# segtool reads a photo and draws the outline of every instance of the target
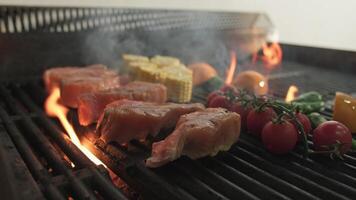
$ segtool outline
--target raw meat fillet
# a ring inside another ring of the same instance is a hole
[[[55,87],[59,87],[62,79],[70,77],[84,77],[82,76],[89,77],[95,77],[103,75],[116,75],[116,72],[112,71],[113,70],[108,70],[106,66],[100,64],[96,64],[94,65],[90,65],[86,67],[77,67],[73,66],[61,67],[57,67],[49,69],[46,70],[43,76],[44,81],[47,92],[51,92],[51,90]]]
[[[78,116],[80,124],[86,126],[97,121],[99,117],[102,113],[106,105],[110,103],[121,99],[125,99],[141,101],[160,103],[166,102],[167,98],[167,91],[165,86],[161,84],[150,83],[146,82],[132,82],[122,87],[108,90],[89,93],[84,94],[79,97],[78,102]]]
[[[107,143],[114,141],[120,144],[128,142],[134,139],[145,139],[149,134],[155,136],[162,130],[173,128],[180,116],[189,113],[204,109],[203,105],[198,103],[190,104],[180,104],[170,103],[160,104],[148,102],[143,102],[127,100],[120,100],[107,105],[98,122],[97,131],[100,135],[101,139]]]
[[[155,143],[153,143],[151,157],[147,159],[146,164],[149,167],[158,167],[163,165],[178,158],[182,155],[186,155],[192,159],[195,159],[209,155],[214,156],[220,151],[226,151],[238,140],[240,133],[240,116],[234,112],[230,112],[222,108],[209,108],[204,110],[184,115],[181,116],[173,133],[163,140]]]

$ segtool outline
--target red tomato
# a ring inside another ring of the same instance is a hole
[[[298,138],[298,133],[293,124],[287,121],[283,121],[285,122],[279,123],[268,122],[264,127],[261,134],[262,141],[265,146],[267,149],[269,151],[276,154],[285,154],[293,150],[296,145]]]
[[[215,97],[211,100],[209,106],[207,107],[216,108],[221,107],[230,110],[231,104],[229,100],[224,96],[217,96]]]
[[[299,112],[297,114],[296,112],[296,117],[299,122],[301,123],[306,134],[307,134],[311,133],[312,128],[311,123],[309,119],[306,115]],[[296,130],[298,130],[297,125],[294,120],[287,120],[289,121],[294,125]],[[297,137],[301,140],[303,138],[299,137]]]
[[[212,99],[216,97],[217,96],[221,96],[223,93],[221,91],[217,90],[218,91],[214,91],[209,94],[207,98],[207,105],[209,105]]]
[[[276,114],[272,108],[265,108],[263,111],[259,112],[258,112],[255,110],[251,110],[248,115],[247,118],[247,128],[248,132],[254,135],[259,136],[260,136],[263,128],[268,122],[272,121],[273,118],[276,117]]]
[[[246,130],[247,126],[247,117],[252,108],[250,107],[252,106],[247,106],[245,107],[238,102],[232,105],[230,110],[233,112],[235,112],[239,114],[241,119],[241,126],[243,130]]]
[[[311,132],[312,128],[311,123],[308,117],[304,114],[299,112],[299,113],[296,114],[297,119],[303,126],[303,128],[306,134],[309,134]],[[295,126],[296,128],[296,124],[294,124]]]
[[[220,88],[220,91],[224,92],[231,91],[236,92],[236,88],[231,85],[224,85],[224,86]]]
[[[335,121],[326,121],[318,126],[313,132],[313,140],[314,146],[316,150],[329,150],[326,146],[337,144],[337,141],[344,145],[340,148],[340,153],[343,154],[347,152],[351,149],[352,143],[352,136],[350,131],[346,126],[339,122]]]

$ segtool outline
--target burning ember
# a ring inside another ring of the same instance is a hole
[[[261,58],[261,59],[265,65],[268,69],[274,69],[274,67],[278,65],[282,60],[282,54],[283,56],[282,50],[279,44],[275,42],[274,42],[270,44],[263,44],[262,46],[262,50],[263,54]]]
[[[45,102],[45,108],[47,115],[51,116],[52,117],[57,117],[68,134],[72,141],[89,159],[97,165],[102,165],[106,167],[100,160],[85,147],[82,145],[73,127],[69,122],[67,118],[67,114],[69,110],[69,109],[62,105],[58,103],[58,101],[60,97],[60,92],[59,88],[54,88],[51,93],[48,97]]]
[[[298,88],[296,87],[297,86],[291,85],[288,90],[287,94],[285,98],[285,102],[289,103],[290,102],[294,100],[297,95],[298,91]]]
[[[235,52],[233,51],[231,51],[230,54],[230,59],[231,57],[230,64],[230,65],[228,69],[227,70],[225,82],[226,85],[230,85],[232,82],[234,75],[237,65],[237,57]]]
[[[272,42],[274,43],[268,43],[270,44],[264,43],[262,46],[261,53],[257,53],[253,54],[252,61],[253,65],[254,64],[258,61],[256,60],[261,60],[266,68],[270,70],[272,70],[281,63],[283,54],[282,49],[278,43],[276,42]]]

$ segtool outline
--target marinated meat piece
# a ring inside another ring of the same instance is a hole
[[[64,78],[61,82],[60,88],[61,100],[64,105],[74,108],[78,107],[78,97],[83,94],[88,93],[104,90],[115,88],[119,87],[120,83],[119,76],[115,75],[104,75],[96,77],[74,77]]]
[[[180,116],[189,113],[204,109],[203,105],[198,103],[190,104],[181,104],[169,103],[161,104],[146,102],[142,102],[127,100],[120,100],[107,105],[98,122],[97,129],[97,133],[101,134],[101,139],[107,143],[114,141],[120,144],[128,142],[134,139],[145,139],[148,134],[155,136],[162,130],[168,129],[174,127]]]
[[[93,92],[84,94],[79,97],[78,102],[78,116],[80,124],[86,126],[97,121],[99,117],[102,113],[106,105],[110,103],[121,99],[125,99],[141,101],[160,103],[166,102],[167,98],[167,91],[165,86],[161,84],[150,83],[146,82],[132,82],[122,87],[109,90]]]
[[[96,64],[94,65],[90,65],[86,67],[79,67],[71,66],[63,67],[59,67],[48,69],[45,72],[43,76],[44,81],[47,92],[51,92],[54,87],[59,87],[60,85],[61,80],[65,78],[72,77],[96,77],[104,75],[116,75],[116,72],[112,71],[113,70],[108,70],[106,66],[100,64]]]
[[[222,108],[209,108],[204,110],[188,114],[181,116],[173,133],[163,140],[155,143],[153,143],[151,157],[147,159],[146,164],[149,167],[158,167],[163,165],[178,158],[182,155],[186,155],[192,159],[200,158],[209,155],[214,156],[220,151],[224,151],[229,150],[232,145],[238,140],[240,133],[240,116],[234,112],[230,112]]]

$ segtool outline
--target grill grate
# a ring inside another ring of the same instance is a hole
[[[2,99],[0,110],[0,115],[2,122],[20,154],[30,171],[33,177],[40,187],[46,197],[50,199],[66,199],[70,196],[80,199],[96,199],[99,195],[108,199],[126,199],[120,191],[112,184],[104,170],[97,167],[86,158],[62,133],[54,123],[50,119],[46,117],[42,110],[16,85],[11,85],[11,88],[0,85],[0,91]],[[4,105],[16,115],[10,115],[4,108]],[[59,155],[64,155],[71,160],[67,162]],[[70,161],[75,164],[74,170],[70,166]],[[58,149],[61,149],[63,152],[58,153]],[[60,148],[55,148],[56,144]],[[25,102],[29,104],[22,104]],[[27,114],[32,113],[32,115]]]
[[[79,128],[78,130],[87,137],[82,137],[83,143],[88,144],[96,155],[112,170],[144,197],[149,199],[267,199],[352,199],[356,194],[356,179],[355,175],[356,165],[356,153],[348,153],[343,161],[339,160],[332,161],[325,157],[315,156],[305,159],[301,156],[302,151],[301,146],[287,156],[275,156],[266,151],[260,141],[247,134],[242,134],[240,140],[227,152],[221,152],[217,156],[194,160],[184,157],[158,169],[149,169],[144,166],[144,160],[150,153],[150,145],[135,141],[130,143],[128,147],[112,144],[106,145],[96,140],[87,128]],[[30,171],[44,193],[48,197],[52,196],[60,198],[67,195],[72,195],[80,199],[84,197],[96,197],[97,194],[92,192],[93,188],[106,198],[124,198],[121,193],[108,182],[102,169],[93,166],[61,133],[55,123],[45,116],[41,107],[46,95],[41,85],[35,81],[24,84],[7,84],[0,87],[1,104],[0,115],[2,122],[15,144]],[[281,95],[290,82],[282,79],[275,79],[271,81],[272,90]],[[52,173],[46,173],[46,168],[38,158],[39,153],[48,159],[48,165],[54,168]],[[76,166],[75,170],[70,170],[69,164],[57,155],[58,149],[61,155],[66,155]],[[302,84],[306,73],[297,73],[300,81],[295,84]],[[354,90],[339,82],[340,89]],[[57,145],[59,149],[49,143],[49,139]],[[293,63],[285,63],[286,70]],[[332,116],[326,110],[326,116]],[[36,148],[41,152],[32,152]],[[316,84],[310,80],[308,84]],[[32,91],[36,91],[36,95],[32,95]],[[327,87],[326,81],[322,86]],[[73,124],[77,120],[73,117]],[[328,93],[334,89],[330,88]],[[333,74],[337,80],[337,75]],[[330,78],[325,80],[330,82]],[[45,136],[49,136],[48,140]]]

